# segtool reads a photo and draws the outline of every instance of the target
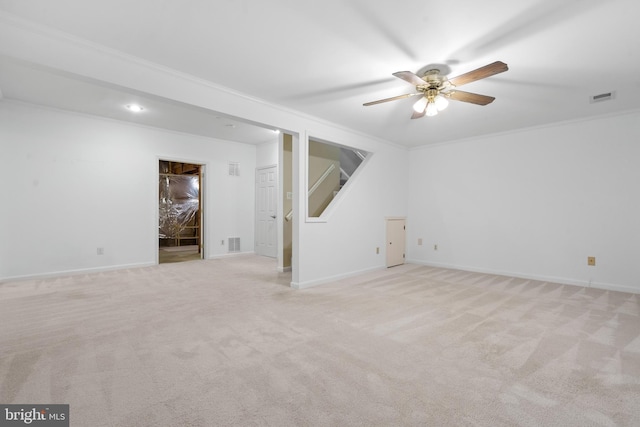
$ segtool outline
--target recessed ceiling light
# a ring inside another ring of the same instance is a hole
[[[280,134],[280,130],[279,129],[275,129],[272,131],[276,134]]]
[[[125,106],[129,111],[134,112],[141,112],[145,109],[141,106],[136,104],[129,104]]]

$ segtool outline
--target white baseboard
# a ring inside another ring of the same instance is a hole
[[[363,274],[370,272],[375,271],[386,269],[387,267],[381,266],[374,267],[365,269],[327,277],[322,278],[304,282],[291,282],[291,287],[298,290],[320,285],[339,280]]]
[[[570,278],[559,277],[539,275],[533,275],[525,273],[489,269],[477,267],[473,267],[426,261],[415,259],[408,259],[407,263],[443,268],[497,275],[547,282],[579,286],[587,288],[592,288],[630,293],[640,294],[640,289],[629,286],[597,282],[592,282]]]
[[[286,272],[290,272],[292,271],[292,267],[290,266],[286,267],[278,267],[278,272],[282,273]]]
[[[255,251],[247,251],[245,252],[235,252],[211,255],[206,258],[211,260],[216,259],[222,259],[232,257],[251,255],[255,255]]]
[[[6,277],[0,278],[0,283],[3,283],[13,281],[19,281],[38,280],[56,278],[68,276],[73,276],[89,274],[135,268],[140,268],[158,265],[155,262],[153,263],[135,263],[92,268],[67,270],[63,270],[51,272]]]

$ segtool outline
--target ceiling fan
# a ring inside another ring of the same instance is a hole
[[[392,74],[416,86],[416,92],[364,103],[364,107],[420,95],[421,97],[413,106],[414,112],[411,118],[415,119],[423,117],[436,115],[448,105],[448,99],[480,105],[486,105],[494,101],[494,97],[461,91],[457,87],[504,72],[508,70],[508,65],[500,61],[495,62],[458,76],[450,79],[440,74],[440,70],[436,69],[427,70],[422,78],[410,71],[400,71]]]

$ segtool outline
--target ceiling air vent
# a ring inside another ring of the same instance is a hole
[[[590,99],[590,103],[593,103],[605,101],[615,98],[615,92],[611,91],[613,92],[608,92],[596,95],[591,96]]]

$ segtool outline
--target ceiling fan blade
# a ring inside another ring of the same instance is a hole
[[[415,74],[409,71],[401,71],[393,73],[394,76],[404,80],[416,86],[423,85],[427,84],[426,81],[421,78]]]
[[[452,90],[445,95],[453,100],[471,103],[478,105],[486,105],[494,101],[496,97],[494,97],[456,90]]]
[[[411,119],[416,119],[424,117],[426,114],[426,106],[425,109],[421,112],[416,112],[414,111],[411,117]]]
[[[500,61],[497,61],[493,63],[450,79],[449,78],[449,82],[455,86],[460,86],[466,84],[498,74],[504,72],[508,70],[508,65]]]
[[[364,103],[363,106],[369,106],[378,104],[391,101],[402,99],[418,95],[424,95],[420,92],[415,92],[417,93],[413,93],[401,95],[389,98],[382,99],[375,101]]]

